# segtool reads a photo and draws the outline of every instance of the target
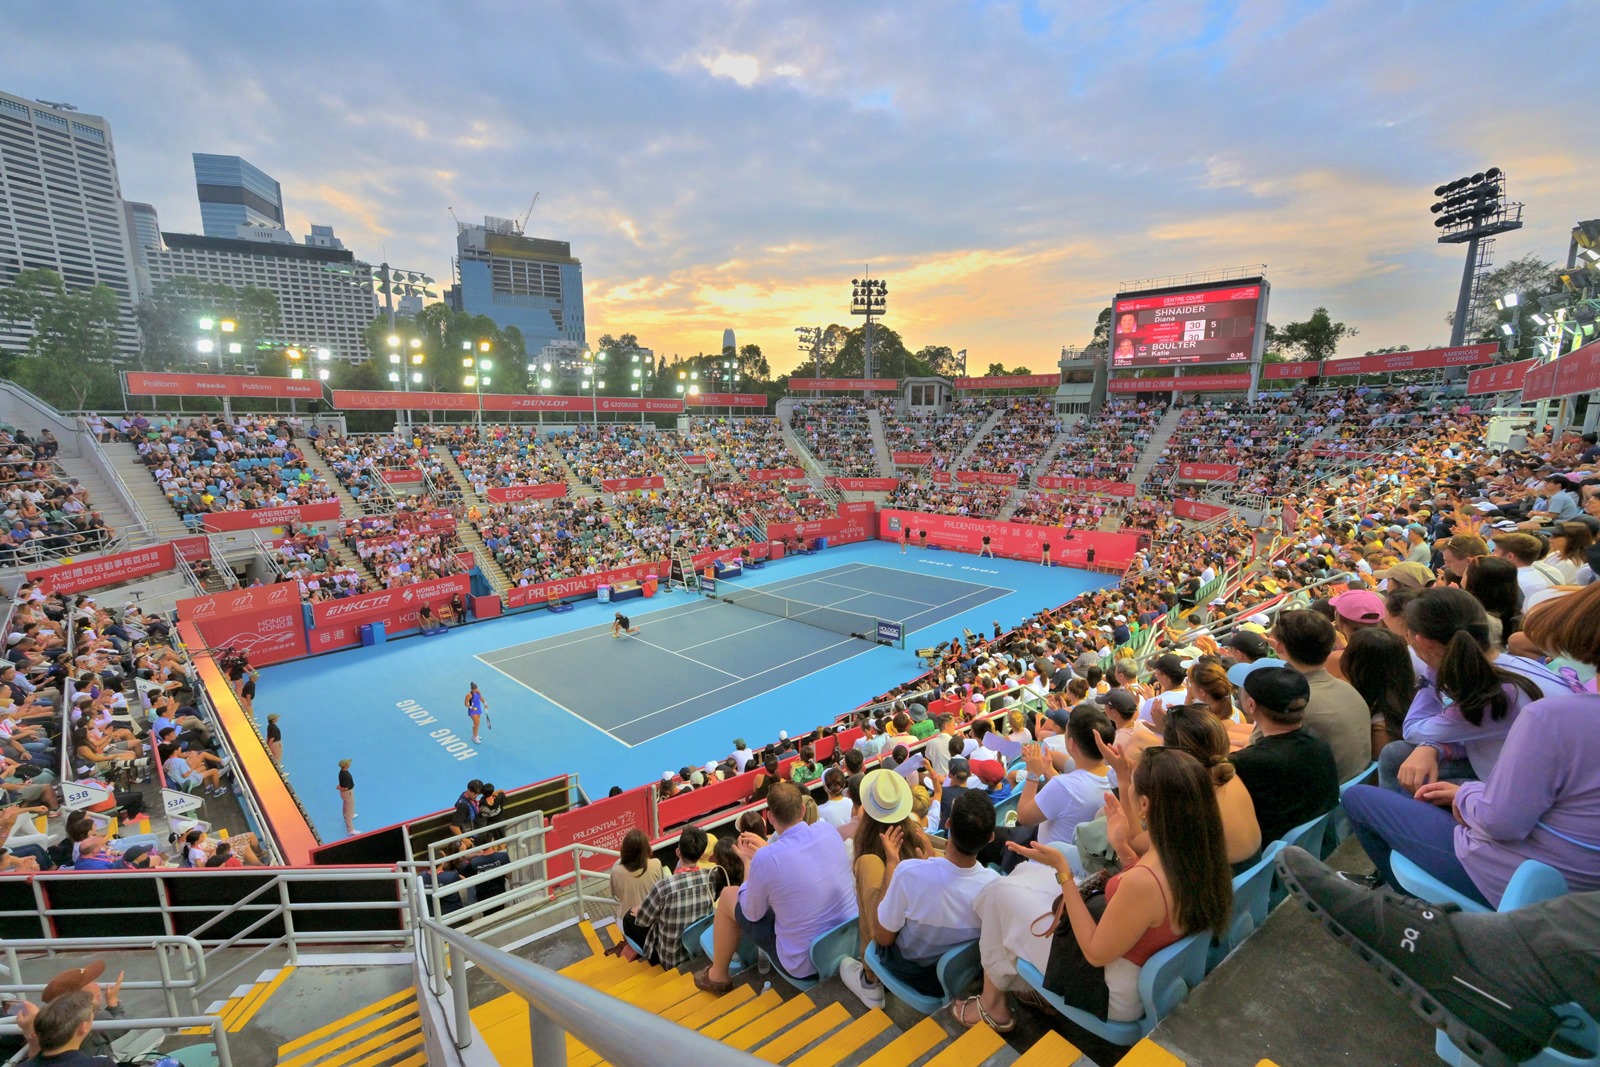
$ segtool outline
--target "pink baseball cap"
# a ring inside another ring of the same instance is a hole
[[[1363,589],[1346,591],[1330,599],[1329,603],[1339,615],[1352,622],[1369,624],[1379,622],[1383,619],[1385,608],[1385,600],[1375,592]]]

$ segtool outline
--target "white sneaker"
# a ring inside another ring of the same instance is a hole
[[[858,960],[848,958],[841,961],[839,973],[841,978],[847,986],[868,1009],[883,1008],[885,1001],[884,989],[881,983],[870,979],[863,964]]]

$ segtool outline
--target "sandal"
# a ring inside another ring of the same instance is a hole
[[[1021,1003],[1040,1010],[1053,1010],[1050,1006],[1038,992],[1030,987],[1025,989],[1012,991],[1012,995]]]
[[[1003,1025],[995,1021],[983,1007],[980,995],[954,1001],[951,1006],[952,1016],[960,1025],[969,1029],[977,1025],[980,1021],[997,1033],[1002,1034],[1014,1031],[1016,1023],[1015,1019]],[[967,1017],[967,1008],[969,1004],[977,1006],[978,1020],[969,1021]]]
[[[706,967],[695,972],[693,978],[695,986],[700,990],[719,996],[727,994],[733,987],[733,981],[715,982],[710,979],[709,974],[710,968]]]

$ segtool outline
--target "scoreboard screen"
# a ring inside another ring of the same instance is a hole
[[[1232,287],[1120,296],[1114,301],[1111,367],[1117,369],[1248,363],[1256,349],[1258,313],[1264,290],[1259,283]]]

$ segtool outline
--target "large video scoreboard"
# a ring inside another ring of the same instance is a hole
[[[1266,283],[1256,278],[1227,286],[1158,290],[1119,294],[1113,304],[1111,366],[1114,370],[1195,365],[1247,364],[1260,354],[1261,333],[1265,322]]]

